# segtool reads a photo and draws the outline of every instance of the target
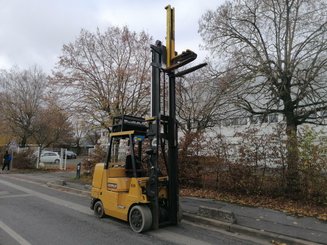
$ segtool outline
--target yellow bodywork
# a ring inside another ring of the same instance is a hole
[[[168,5],[167,7],[166,5],[167,19],[166,21],[167,23],[166,50],[167,50],[166,54],[167,58],[166,63],[168,68],[172,65],[172,61],[175,56],[175,9]]]
[[[96,164],[93,177],[91,194],[92,198],[101,200],[103,204],[104,210],[107,215],[115,217],[119,219],[127,221],[128,219],[128,214],[130,207],[134,204],[138,204],[142,203],[144,204],[149,203],[149,201],[146,194],[142,193],[142,187],[145,188],[148,178],[149,177],[130,178],[126,177],[125,172],[125,168],[121,167],[109,167],[108,169],[104,169],[104,165],[105,164],[101,163]]]

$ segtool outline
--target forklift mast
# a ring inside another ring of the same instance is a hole
[[[95,166],[91,194],[92,198],[91,207],[97,217],[101,218],[106,214],[129,222],[132,229],[136,232],[142,232],[151,229],[157,229],[161,226],[177,224],[180,220],[178,170],[178,124],[176,118],[176,78],[183,76],[206,65],[205,63],[181,70],[181,68],[196,59],[197,54],[190,50],[185,51],[178,55],[175,49],[175,11],[169,4],[166,8],[167,16],[167,29],[166,46],[159,41],[151,46],[152,58],[151,115],[148,119],[126,115],[114,117],[107,155],[105,163],[100,163]],[[142,169],[142,162],[148,164]]]
[[[206,65],[206,63],[201,64],[176,73],[177,69],[182,67],[196,59],[197,55],[192,50],[187,50],[179,55],[175,52],[175,10],[169,5],[165,8],[167,15],[167,26],[166,47],[160,41],[156,41],[154,45],[151,45],[152,59],[151,112],[152,117],[148,120],[150,123],[148,134],[151,144],[150,163],[152,170],[149,177],[149,184],[150,192],[153,193],[151,198],[153,218],[152,225],[153,230],[159,228],[159,224],[163,225],[165,224],[159,223],[160,211],[158,200],[158,175],[160,170],[158,165],[159,157],[163,157],[167,167],[168,183],[168,221],[165,223],[174,225],[178,223],[179,201],[178,164],[178,143],[177,130],[178,126],[176,118],[176,77],[181,77]],[[165,103],[166,99],[165,83],[161,83],[162,76],[164,79],[168,76],[168,113],[166,113]],[[168,143],[168,149],[166,149],[166,143]]]

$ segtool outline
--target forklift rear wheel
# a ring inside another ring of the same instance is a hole
[[[99,218],[103,218],[105,216],[104,211],[103,205],[101,201],[97,201],[94,205],[94,212],[95,216]]]
[[[135,232],[140,233],[146,231],[150,229],[152,224],[152,214],[150,208],[146,206],[141,206],[137,205],[131,208],[129,215],[129,222],[131,229]]]

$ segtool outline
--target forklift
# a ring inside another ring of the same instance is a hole
[[[207,64],[201,64],[176,72],[176,70],[195,60],[197,56],[193,51],[187,50],[178,55],[175,51],[175,31],[174,24],[175,14],[174,9],[169,5],[165,8],[167,13],[167,28],[166,47],[159,40],[151,46],[152,58],[151,117],[146,119],[134,116],[124,115],[114,117],[107,154],[105,162],[96,164],[93,176],[91,194],[91,207],[96,217],[101,218],[107,215],[128,222],[132,230],[138,233],[168,225],[175,225],[180,222],[182,215],[179,203],[178,168],[177,159],[178,155],[175,89],[175,79],[201,68]],[[165,80],[168,75],[168,101],[166,101]],[[164,82],[160,81],[164,76]]]

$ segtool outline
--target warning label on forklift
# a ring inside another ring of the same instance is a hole
[[[115,183],[108,183],[107,186],[108,188],[113,189],[117,189],[117,184]]]

